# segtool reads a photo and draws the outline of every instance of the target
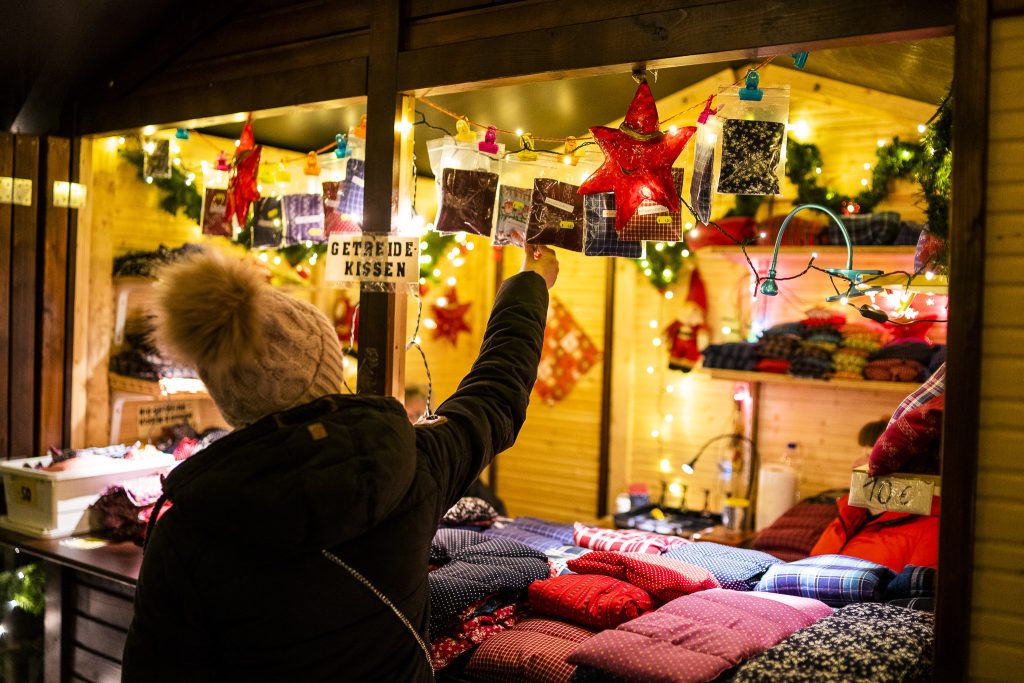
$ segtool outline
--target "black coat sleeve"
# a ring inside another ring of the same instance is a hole
[[[443,505],[439,515],[453,505],[496,455],[513,444],[525,420],[529,397],[536,379],[547,315],[548,293],[543,278],[536,273],[526,272],[511,277],[501,286],[495,301],[477,360],[454,394],[437,409],[438,422],[416,426],[417,449],[441,488]]]

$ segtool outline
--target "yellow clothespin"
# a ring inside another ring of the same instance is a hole
[[[258,182],[261,184],[271,185],[277,183],[277,174],[276,169],[272,164],[262,163],[259,168],[258,177]]]
[[[306,163],[303,172],[305,175],[312,176],[316,176],[320,175],[321,171],[316,151],[311,151],[307,154]]]
[[[535,161],[539,158],[536,152],[532,133],[526,132],[520,138],[520,144],[522,151],[518,152],[517,157],[520,161]]]
[[[578,165],[579,157],[575,152],[578,143],[574,136],[570,136],[566,138],[564,146],[565,155],[563,159],[566,164],[574,166]]]
[[[364,139],[366,138],[366,116],[365,114],[361,116],[359,123],[354,130],[353,134],[357,137]]]
[[[278,167],[276,175],[277,183],[280,184],[288,184],[291,180],[291,175],[283,161],[278,163]]]
[[[476,136],[472,131],[470,123],[466,117],[462,117],[456,121],[456,133],[455,140],[462,142],[476,142]]]

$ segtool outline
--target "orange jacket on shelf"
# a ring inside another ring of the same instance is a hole
[[[885,565],[897,573],[909,564],[936,568],[937,564],[939,518],[939,497],[933,498],[932,512],[929,516],[890,512],[873,517],[868,509],[848,505],[848,495],[837,500],[838,517],[826,528],[812,550],[810,555],[837,554],[855,557]]]

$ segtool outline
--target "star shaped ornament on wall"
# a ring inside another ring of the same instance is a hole
[[[671,167],[697,128],[690,126],[665,132],[661,131],[656,105],[648,84],[644,82],[639,85],[622,124],[616,129],[601,126],[589,128],[605,157],[605,161],[580,187],[579,194],[614,192],[616,209],[616,230],[621,231],[644,200],[651,200],[674,211],[679,209],[679,200],[672,181]]]
[[[459,332],[470,333],[471,329],[465,319],[468,312],[472,305],[471,303],[462,303],[458,301],[457,293],[455,287],[450,287],[442,304],[440,300],[431,305],[436,326],[433,331],[433,339],[446,338],[453,346],[457,346]]]

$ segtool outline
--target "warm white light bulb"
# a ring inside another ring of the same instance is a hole
[[[732,333],[732,328],[729,326],[722,326],[721,330],[723,334],[728,335]]]
[[[658,326],[658,321],[654,319],[653,319],[649,321],[649,327],[655,330]]]
[[[143,128],[143,134],[148,136],[153,135],[156,131],[156,127],[152,125],[148,125]]]
[[[447,282],[448,286],[455,286],[457,281],[455,277],[454,276],[450,276],[447,278]]]
[[[666,291],[664,295],[666,299],[667,299],[671,300],[674,296],[673,292],[669,291]]]
[[[653,374],[655,370],[656,369],[652,366],[647,366],[646,370],[648,374]]]

